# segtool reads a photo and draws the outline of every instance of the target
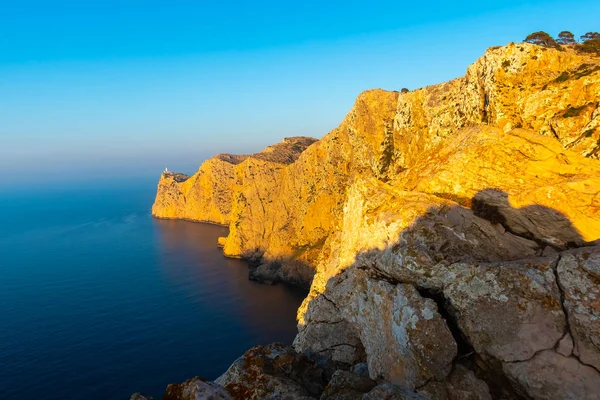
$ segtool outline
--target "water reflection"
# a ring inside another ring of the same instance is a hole
[[[155,220],[154,224],[158,232],[156,236],[159,242],[157,246],[160,256],[160,264],[167,279],[172,288],[191,298],[196,303],[211,310],[216,318],[223,316],[234,319],[237,324],[262,343],[277,341],[291,342],[296,333],[295,313],[306,293],[296,288],[280,285],[272,286],[249,281],[247,266],[244,261],[225,258],[216,244],[217,237],[227,235],[227,228],[215,225],[169,220]],[[218,325],[219,321],[212,321],[213,324]],[[215,326],[217,332],[222,328]]]

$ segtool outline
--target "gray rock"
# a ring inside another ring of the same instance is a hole
[[[350,370],[352,372],[361,376],[368,377],[369,377],[369,375],[368,364],[365,362],[361,362],[363,363],[358,363],[352,366]]]
[[[569,243],[574,243],[578,245],[583,245],[584,241],[573,227],[571,221],[560,212],[549,207],[533,206],[518,208],[512,207],[508,199],[508,194],[502,191],[488,189],[477,193],[472,200],[472,208],[477,215],[487,219],[492,219],[501,224],[512,232],[520,236],[531,237],[557,248],[566,249]]]
[[[570,356],[573,352],[573,341],[570,335],[570,334],[567,333],[559,342],[556,348],[556,352],[566,357]]]
[[[573,353],[584,363],[595,367],[600,371],[600,247],[580,249],[563,253],[557,267],[559,283],[564,295],[564,303],[568,316],[570,329],[574,343]]]
[[[256,346],[247,351],[244,355],[236,360],[225,373],[214,382],[224,387],[234,399],[282,399],[297,400],[320,396],[325,385],[323,371],[312,361],[305,356],[297,353],[292,348],[277,344],[273,344],[266,346]]]
[[[556,259],[552,258],[519,261],[475,264],[453,264],[444,273],[444,295],[449,300],[462,332],[467,336],[475,351],[485,358],[491,357],[506,362],[527,360],[540,350],[552,349],[563,336],[566,328],[560,295],[552,266]]]
[[[436,400],[447,400],[449,399],[445,382],[431,381],[422,387],[417,390],[417,393],[429,399]]]
[[[438,313],[434,300],[422,298],[413,286],[405,284],[394,285],[385,281],[368,278],[366,284],[366,289],[364,293],[353,306],[346,310],[348,319],[358,327],[361,339],[366,351],[370,375],[372,379],[381,378],[412,390],[433,378],[440,380],[446,377],[450,371],[453,360],[457,353],[457,346],[444,320]]]
[[[477,378],[473,372],[458,363],[455,367],[446,384],[447,391],[449,400],[492,400],[488,386],[485,382]]]
[[[409,391],[399,386],[387,382],[377,386],[368,393],[363,395],[362,400],[431,400],[427,397],[425,397],[417,393]]]
[[[139,393],[134,393],[130,398],[130,400],[153,400],[153,398],[149,396],[145,396]]]
[[[325,389],[320,399],[323,400],[360,400],[363,394],[369,392],[377,384],[373,380],[348,371],[338,370],[333,375]]]
[[[195,377],[180,384],[169,384],[163,397],[163,400],[231,400],[232,398],[228,392],[221,386],[213,382],[209,382],[199,377]]]
[[[575,357],[565,357],[550,350],[546,350],[539,353],[530,360],[521,362],[509,363],[504,364],[503,368],[508,377],[519,386],[533,399],[563,400],[597,400],[600,392],[600,373],[596,370],[579,362]]]

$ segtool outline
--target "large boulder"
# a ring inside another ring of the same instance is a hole
[[[574,342],[573,354],[578,357],[580,361],[593,367],[600,371],[600,247],[585,248],[563,253],[557,267],[558,281],[564,296],[564,305],[568,318],[570,331]],[[565,345],[568,350],[569,344],[568,340]]]
[[[421,297],[413,286],[404,284],[393,284],[383,280],[367,279],[365,294],[347,311],[349,320],[357,326],[366,352],[369,371],[372,378],[381,378],[412,390],[431,379],[443,379],[450,371],[453,360],[457,353],[456,344],[446,323],[437,310],[437,306],[433,300]]]
[[[369,392],[372,388],[376,386],[376,382],[366,377],[348,371],[338,370],[333,374],[320,399],[321,400],[360,400],[363,394]]]
[[[429,398],[396,385],[394,385],[388,382],[386,382],[379,385],[374,388],[369,392],[363,395],[362,400],[383,400],[381,399],[390,400],[431,400]]]
[[[300,330],[295,342],[296,348],[301,351],[320,352],[326,347],[342,348],[345,355],[354,355],[355,351],[347,352],[358,347],[339,342],[340,337],[353,343],[357,338],[361,348],[364,346],[369,373],[372,379],[384,379],[411,390],[422,385],[431,379],[443,380],[448,374],[452,366],[452,362],[457,353],[457,345],[444,319],[439,313],[435,302],[431,299],[423,298],[412,285],[392,283],[374,276],[369,276],[359,270],[349,270],[337,279],[333,280],[329,286],[326,295],[322,295],[311,304],[307,318],[308,325]],[[318,323],[318,319],[332,315],[331,323]],[[341,327],[347,334],[335,335],[337,327]],[[330,356],[337,357],[334,351]]]
[[[195,377],[180,384],[169,384],[163,397],[163,400],[232,400],[232,398],[227,391],[225,391],[223,387],[213,382],[209,382],[199,377]]]
[[[244,355],[235,361],[225,373],[214,381],[220,385],[236,400],[267,399],[281,399],[298,400],[319,397],[325,386],[324,375],[322,369],[304,355],[298,354],[292,349],[279,344],[273,344],[266,346],[256,346],[247,351]]]
[[[574,357],[565,357],[551,350],[546,350],[537,354],[529,360],[511,363],[505,363],[503,367],[507,376],[531,398],[549,400],[555,399],[574,400],[588,400],[597,399],[600,392],[600,373],[595,369],[580,362]]]
[[[479,355],[486,358],[492,358],[505,362],[523,361],[528,359],[541,350],[552,349],[566,332],[566,323],[562,308],[560,293],[556,282],[553,266],[559,257],[551,257],[543,259],[532,259],[525,262],[506,262],[471,264],[453,264],[445,271],[443,280],[445,281],[443,292],[462,331]]]

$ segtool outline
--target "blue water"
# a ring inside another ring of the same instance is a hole
[[[247,266],[241,261],[224,258],[216,245],[216,238],[226,234],[226,229],[218,226],[152,219],[149,210],[154,197],[155,183],[133,185],[128,183],[71,188],[0,192],[0,399],[11,399],[126,399],[137,391],[160,398],[168,382],[180,382],[197,375],[213,380],[248,348],[256,344],[277,341],[291,343],[296,331],[295,312],[305,294],[287,287],[262,285],[247,280]]]

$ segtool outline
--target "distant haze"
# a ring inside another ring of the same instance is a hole
[[[129,1],[126,6],[111,0],[92,5],[76,1],[48,2],[25,0],[4,5],[0,18],[0,164],[0,189],[46,183],[131,177],[156,177],[164,167],[192,174],[204,159],[217,152],[252,153],[287,136],[301,135],[321,137],[340,123],[361,90],[378,87],[391,90],[413,89],[463,75],[466,68],[490,46],[521,40],[530,32],[544,30],[555,35],[566,28],[578,35],[597,29],[600,2],[590,1],[416,2],[318,2],[312,0],[294,4],[277,1],[251,2]]]

